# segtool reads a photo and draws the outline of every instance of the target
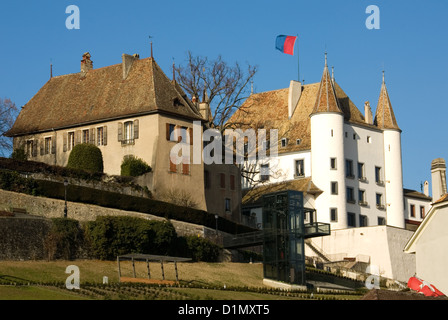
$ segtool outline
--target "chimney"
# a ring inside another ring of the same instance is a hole
[[[87,52],[83,54],[81,62],[81,74],[84,75],[90,70],[93,69],[93,62],[90,60],[91,56],[89,52]]]
[[[430,182],[426,181],[424,183],[423,189],[423,193],[427,196],[429,197],[429,183]]]
[[[294,113],[299,101],[301,94],[302,90],[302,86],[301,82],[292,80],[290,83],[288,99],[288,111],[289,119],[292,119],[291,118]]]
[[[446,174],[446,164],[444,159],[439,158],[432,161],[431,168],[432,190],[432,197],[434,202],[441,198],[445,194],[447,193]]]
[[[366,101],[365,104],[364,108],[365,110],[365,123],[368,124],[373,124],[373,114],[370,105],[369,101]]]
[[[127,77],[132,66],[134,62],[134,61],[139,59],[139,55],[137,54],[131,55],[133,56],[126,54],[122,54],[122,69],[123,79],[124,81]]]

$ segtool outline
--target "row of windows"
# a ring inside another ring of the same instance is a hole
[[[410,217],[415,218],[416,218],[416,206],[413,204],[411,204],[410,207]],[[423,219],[425,216],[425,207],[420,205],[419,210],[420,219]]]
[[[353,160],[347,159],[346,159],[345,163],[346,177],[352,179],[356,178],[355,177],[354,165]],[[357,166],[357,175],[359,180],[365,182],[367,182],[367,178],[365,172],[365,164],[358,161]],[[379,185],[383,185],[384,183],[382,176],[383,175],[382,170],[382,168],[378,166],[375,166],[375,182]],[[335,158],[330,158],[330,169],[335,170],[337,170],[337,159]]]
[[[93,144],[99,146],[107,146],[107,126],[99,126],[101,127],[90,128],[81,130],[69,131],[63,133],[63,152],[72,150],[75,145],[85,143]],[[36,139],[27,140],[26,145],[26,151],[29,157],[36,157],[38,148],[40,146],[40,155],[52,154],[56,154],[56,140],[55,136],[47,136],[40,142]],[[118,140],[123,145],[134,144],[135,140],[139,137],[139,120],[132,120],[134,121],[118,122]]]
[[[294,160],[294,174],[296,178],[299,177],[305,177],[305,174],[304,159],[296,159],[298,160]],[[260,164],[260,181],[269,181],[270,177],[270,173],[269,164],[270,163]]]
[[[347,215],[347,225],[350,227],[357,227],[356,214],[354,213],[348,212]],[[337,208],[330,208],[330,221],[333,222],[337,222],[338,220],[338,212]],[[369,225],[368,217],[365,215],[359,215],[359,227],[365,227]],[[377,220],[377,224],[380,225],[385,225],[387,220],[383,217],[379,217],[378,215]]]
[[[217,181],[219,181],[219,185],[221,189],[226,189],[227,187],[226,178],[226,174],[224,173],[218,173],[217,176]],[[212,187],[212,183],[210,173],[207,169],[204,172],[204,185],[206,189],[208,189]],[[236,189],[236,179],[235,175],[230,174],[232,175],[229,175],[229,182],[228,186],[232,191]]]
[[[351,203],[354,204],[356,203],[355,194],[355,189],[352,187],[346,187],[346,197],[347,203]],[[368,204],[366,198],[367,200],[366,191],[359,188],[358,193],[358,204],[362,206],[367,206]],[[383,195],[380,193],[376,193],[376,208],[384,210],[385,208],[383,201]],[[331,194],[333,195],[337,195],[338,193],[338,182],[331,181],[333,182],[329,183],[331,184]]]

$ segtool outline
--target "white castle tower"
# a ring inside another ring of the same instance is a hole
[[[401,142],[401,130],[398,126],[390,101],[384,78],[384,71],[383,74],[383,81],[377,108],[376,112],[375,123],[378,127],[383,130],[384,144],[384,178],[386,198],[385,200],[387,215],[387,225],[401,228],[405,227],[404,207],[403,198],[403,180],[402,165]]]
[[[325,65],[314,109],[310,116],[311,124],[311,173],[313,181],[324,193],[315,200],[315,205],[320,217],[320,221],[329,223],[332,222],[332,229],[340,229],[347,228],[345,172],[344,165],[345,161],[344,150],[344,114],[340,108],[333,83],[328,68],[326,54],[325,56]],[[331,188],[337,188],[337,195],[332,192]]]

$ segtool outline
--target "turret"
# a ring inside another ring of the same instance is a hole
[[[383,72],[383,80],[379,99],[374,123],[378,128],[383,130],[384,146],[384,169],[385,191],[386,193],[385,202],[387,213],[387,225],[401,228],[405,228],[405,223],[403,195],[403,181],[402,164],[401,141],[401,131],[397,123],[386,86]]]
[[[314,109],[310,116],[311,124],[311,167],[313,184],[325,192],[316,199],[315,204],[319,221],[331,223],[331,229],[340,229],[347,228],[346,194],[345,177],[344,134],[344,115],[339,105],[333,82],[328,69],[326,54],[325,57],[325,65]],[[331,190],[333,185],[338,190]]]

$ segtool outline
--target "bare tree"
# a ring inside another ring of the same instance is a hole
[[[256,67],[249,65],[244,69],[237,63],[230,65],[222,60],[221,56],[214,60],[210,60],[206,57],[194,56],[191,52],[187,52],[186,66],[179,65],[175,70],[177,75],[176,79],[185,92],[191,97],[197,97],[200,99],[207,99],[210,105],[211,113],[211,126],[217,129],[222,133],[227,127],[227,121],[246,99],[250,93],[250,84],[257,71]]]
[[[4,99],[0,98],[0,154],[3,156],[7,156],[11,152],[13,148],[12,139],[5,136],[5,133],[13,126],[18,110],[14,102],[7,98]]]

